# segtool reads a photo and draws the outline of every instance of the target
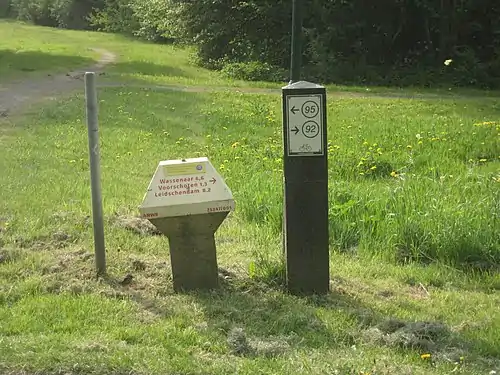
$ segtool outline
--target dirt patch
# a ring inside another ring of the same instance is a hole
[[[60,95],[83,87],[82,79],[86,71],[101,72],[107,65],[112,63],[116,60],[116,56],[111,52],[104,50],[95,48],[93,50],[101,55],[98,61],[95,65],[82,69],[71,71],[65,74],[53,75],[49,75],[45,78],[24,80],[4,84],[0,85],[0,121],[21,111],[26,105],[35,103],[52,98],[56,97]]]
[[[125,229],[137,234],[142,235],[148,235],[153,236],[162,234],[151,222],[146,219],[143,219],[139,217],[121,216],[112,219],[113,224],[118,227]]]
[[[466,348],[465,343],[459,343],[454,336],[452,330],[448,328],[445,324],[438,322],[422,321],[410,322],[394,318],[390,318],[366,329],[361,334],[363,341],[374,344],[418,350],[422,353],[432,353],[436,358],[440,355],[448,355],[452,352],[463,353]]]
[[[284,354],[290,347],[290,346],[286,339],[280,337],[276,338],[268,338],[264,339],[260,338],[249,338],[243,328],[235,327],[228,332],[227,339],[227,344],[232,354],[237,356],[258,357],[276,357]]]
[[[19,237],[14,240],[14,244],[20,248],[24,249],[28,249],[36,251],[48,250],[55,249],[62,249],[67,247],[75,242],[76,238],[70,234],[63,231],[57,231],[49,235],[45,235],[39,236],[33,238],[29,238]]]

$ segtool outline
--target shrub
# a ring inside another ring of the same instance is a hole
[[[283,68],[276,67],[264,62],[254,61],[248,62],[240,62],[228,63],[223,66],[222,72],[226,77],[234,79],[240,79],[250,81],[283,81],[286,77],[286,72]]]
[[[0,0],[0,18],[4,18],[8,17],[12,15],[12,11],[11,4],[10,0]]]
[[[52,0],[50,7],[51,17],[56,21],[58,26],[60,27],[72,29],[89,29],[90,27],[88,20],[88,17],[95,8],[99,8],[103,5],[102,0]]]
[[[132,35],[139,27],[139,21],[135,14],[130,0],[104,0],[103,6],[90,15],[89,20],[90,25],[94,28],[101,31],[127,34]]]
[[[102,0],[12,0],[10,6],[9,12],[11,16],[14,16],[21,20],[27,21],[36,25],[58,27],[73,29],[89,29],[88,17],[94,8],[98,8],[102,6]]]
[[[159,42],[175,39],[176,38],[175,27],[175,21],[177,12],[177,8],[173,6],[170,0],[134,0],[130,5],[138,22],[138,27],[134,32],[135,35],[150,41]]]
[[[16,15],[18,19],[30,22],[36,25],[46,26],[50,26],[54,27],[57,26],[57,21],[53,18],[51,10],[52,0],[12,0],[12,8]]]

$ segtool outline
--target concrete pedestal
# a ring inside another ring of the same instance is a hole
[[[176,292],[187,291],[200,289],[215,289],[218,285],[218,269],[214,234],[228,214],[228,212],[217,212],[212,213],[150,219],[151,223],[157,227],[160,231],[168,237],[169,241],[173,280],[173,287]]]

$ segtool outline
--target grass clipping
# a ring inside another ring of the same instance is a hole
[[[235,327],[228,332],[227,343],[230,350],[233,355],[249,357],[256,357],[260,356],[269,357],[277,357],[283,355],[289,349],[289,345],[286,341],[277,339],[264,340],[260,339],[250,339],[243,328]]]

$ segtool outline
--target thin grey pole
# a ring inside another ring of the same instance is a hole
[[[292,7],[292,31],[291,54],[291,60],[290,75],[291,75],[290,84],[299,81],[301,77],[302,59],[302,35],[303,17],[303,13],[304,9],[302,0],[293,0]]]
[[[90,166],[92,205],[95,257],[95,262],[98,276],[106,274],[106,260],[103,217],[102,199],[100,177],[99,137],[98,128],[98,109],[95,79],[95,73],[91,72],[86,72],[85,77],[86,111],[88,130],[89,162]]]

